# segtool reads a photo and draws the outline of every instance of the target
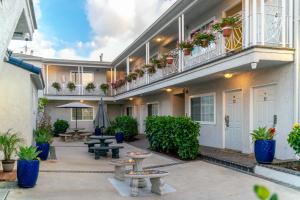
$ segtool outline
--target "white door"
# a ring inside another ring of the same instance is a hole
[[[242,151],[242,91],[240,90],[236,90],[238,91],[234,91],[226,92],[225,99],[226,103],[225,108],[225,148]]]
[[[268,85],[270,86],[266,86],[254,88],[253,93],[253,128],[255,129],[259,127],[265,127],[269,128],[275,126],[276,124],[277,119],[275,105],[275,101],[276,89],[275,85]]]

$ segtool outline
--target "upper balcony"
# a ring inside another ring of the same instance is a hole
[[[273,65],[284,62],[289,62],[293,61],[293,30],[292,1],[285,0],[277,1],[252,0],[234,1],[229,1],[214,0],[210,1],[180,1],[171,8],[147,30],[130,46],[113,62],[116,73],[123,74],[117,77],[114,77],[114,81],[118,83],[114,94],[119,95],[142,87],[154,83],[171,78],[195,69],[203,69],[208,65],[212,66],[216,63],[220,62],[229,65],[233,68],[244,65],[250,66],[251,64],[264,66],[266,61]],[[206,32],[212,32],[215,38],[206,45],[194,45],[193,49],[190,54],[186,54],[175,45],[183,41],[192,40],[195,32],[201,33]],[[212,31],[212,25],[226,17],[236,17],[239,19],[235,24],[230,35],[225,35],[224,31]],[[134,75],[142,70],[144,71],[144,75]],[[166,59],[167,55],[172,55],[172,61]],[[157,64],[156,60],[164,60],[163,64]],[[181,80],[190,81],[182,76]],[[238,60],[242,56],[242,63]],[[156,66],[149,68],[151,64]],[[227,70],[231,70],[228,66]],[[172,84],[176,84],[173,80]]]

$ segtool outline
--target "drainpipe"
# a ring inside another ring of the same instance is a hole
[[[299,31],[300,33],[299,25],[300,5],[299,0],[294,0],[294,43],[295,53],[294,72],[294,122],[299,122],[299,79],[300,51],[300,45],[299,38],[300,36]]]

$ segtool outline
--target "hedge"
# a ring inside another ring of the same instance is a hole
[[[124,137],[125,141],[131,141],[137,134],[138,136],[138,124],[136,119],[130,116],[117,116],[114,121],[111,122],[111,126],[106,129],[105,134],[110,135],[114,135],[115,129],[119,128],[120,129],[121,129],[124,134]]]
[[[194,159],[198,156],[199,150],[199,143],[198,138],[200,129],[200,125],[187,117],[158,116],[151,116],[146,119],[146,129],[145,131],[147,135],[151,149],[155,151],[170,153],[174,153],[182,159]]]

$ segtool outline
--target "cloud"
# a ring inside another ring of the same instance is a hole
[[[86,0],[85,8],[87,19],[91,28],[91,40],[86,42],[80,41],[74,41],[74,44],[67,43],[44,33],[37,31],[34,34],[32,42],[29,42],[29,47],[34,50],[34,55],[52,58],[78,59],[99,60],[99,55],[104,52],[104,60],[110,61],[115,58],[148,27],[168,8],[177,0]],[[9,47],[19,53],[26,43],[21,41],[12,41]],[[42,17],[42,12],[40,8],[40,0],[34,0],[35,10],[38,22]],[[85,52],[83,57],[80,53]],[[57,50],[57,46],[61,47]],[[59,43],[63,45],[56,45]]]

